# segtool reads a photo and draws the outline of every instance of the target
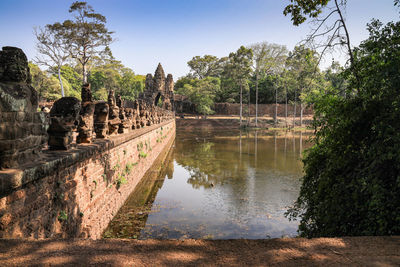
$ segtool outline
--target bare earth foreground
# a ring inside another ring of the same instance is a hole
[[[0,266],[23,266],[38,265],[52,266],[56,265],[67,266],[86,266],[90,265],[105,266],[213,266],[217,265],[232,266],[337,266],[400,266],[400,236],[396,237],[364,237],[320,238],[314,239],[292,238],[261,240],[126,240],[118,239],[86,240],[73,239],[69,240],[0,240]]]

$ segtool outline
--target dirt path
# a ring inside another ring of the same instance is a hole
[[[56,265],[69,266],[86,266],[90,265],[103,266],[222,266],[400,266],[400,237],[347,237],[343,238],[323,238],[310,240],[301,238],[261,240],[166,240],[125,240],[111,239],[92,241],[94,240],[44,240],[38,241],[16,240],[0,240],[0,266],[25,266],[38,265],[52,266]]]

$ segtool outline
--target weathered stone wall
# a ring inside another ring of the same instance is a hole
[[[2,178],[0,186],[0,238],[29,238],[68,237],[99,238],[110,221],[146,172],[163,149],[168,149],[174,140],[175,132],[175,120],[168,121],[143,128],[127,133],[113,136],[108,139],[96,139],[93,143],[79,145],[74,149],[66,151],[44,151],[42,163],[20,169],[9,169],[0,172]]]

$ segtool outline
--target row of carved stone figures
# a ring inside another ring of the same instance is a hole
[[[134,104],[134,108],[124,108],[123,101],[120,96],[115,97],[113,89],[109,91],[108,102],[102,101],[93,102],[89,84],[85,84],[82,89],[82,102],[73,97],[63,97],[55,102],[50,112],[50,126],[48,130],[49,138],[49,149],[69,149],[73,141],[73,132],[78,131],[76,143],[91,143],[94,138],[105,138],[110,135],[126,133],[133,129],[137,129],[159,123],[174,118],[174,112],[151,105],[141,100],[136,100]]]
[[[50,149],[69,149],[78,131],[76,143],[89,143],[95,138],[105,138],[109,135],[125,132],[174,118],[174,112],[162,109],[147,101],[140,100],[130,105],[134,108],[125,108],[120,97],[114,98],[114,92],[110,91],[108,101],[93,102],[89,84],[84,86],[81,94],[82,102],[72,97],[64,97],[55,102],[49,114],[38,111],[38,94],[31,84],[31,76],[26,55],[21,49],[14,47],[3,47],[0,51],[0,169],[13,168],[29,163],[38,159],[47,142]]]

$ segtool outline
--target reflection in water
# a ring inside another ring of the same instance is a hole
[[[297,222],[290,222],[283,216],[288,206],[292,205],[298,196],[302,166],[299,156],[303,148],[310,146],[302,139],[308,139],[300,135],[291,133],[262,131],[246,132],[227,130],[200,130],[188,132],[178,129],[175,144],[165,163],[160,175],[145,179],[116,216],[105,233],[106,237],[147,238],[212,238],[217,239],[240,238],[262,238],[288,236],[296,236]],[[167,174],[170,179],[164,179]]]

